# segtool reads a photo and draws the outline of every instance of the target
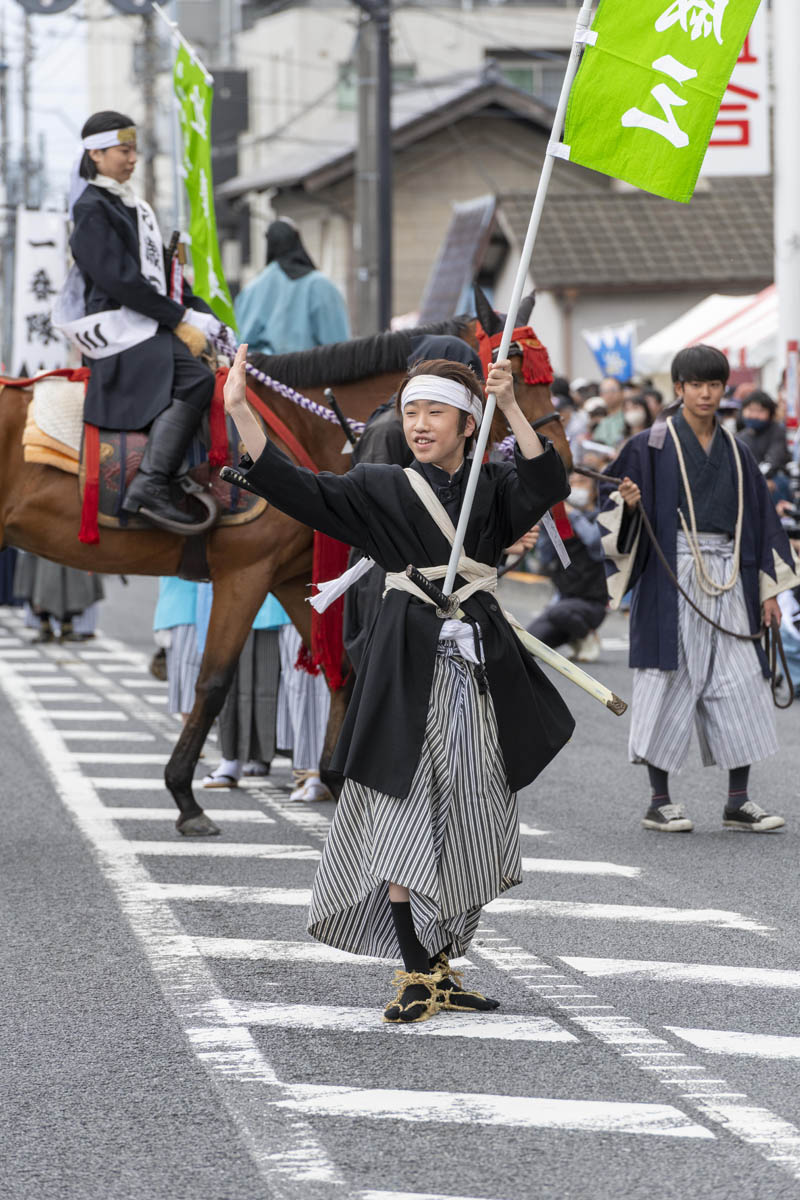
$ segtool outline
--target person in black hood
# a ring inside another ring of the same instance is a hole
[[[766,466],[773,472],[782,470],[789,461],[790,456],[786,441],[786,434],[784,426],[776,420],[777,404],[765,391],[757,390],[750,394],[742,409],[743,428],[740,434],[741,439],[747,444],[762,469]]]

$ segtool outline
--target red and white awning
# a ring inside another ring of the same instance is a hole
[[[725,352],[734,366],[762,367],[777,354],[778,310],[777,288],[771,285],[759,293],[745,296],[711,295],[642,343],[635,352],[635,367],[639,373],[668,373],[675,353],[686,346],[704,343],[712,345]]]

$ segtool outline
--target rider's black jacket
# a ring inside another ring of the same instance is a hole
[[[85,298],[87,315],[126,306],[159,322],[156,335],[133,347],[103,359],[84,360],[91,370],[84,411],[85,420],[102,428],[132,430],[147,426],[172,402],[176,355],[185,358],[188,352],[172,333],[187,306],[208,313],[211,308],[184,284],[183,304],[161,295],[142,274],[136,212],[114,194],[89,185],[78,200],[74,210],[74,228],[70,243],[73,256],[86,281]],[[197,362],[188,368],[208,373],[204,365]]]

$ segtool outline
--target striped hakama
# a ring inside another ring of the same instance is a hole
[[[475,932],[483,906],[522,880],[516,795],[509,791],[491,695],[479,693],[472,666],[460,658],[455,641],[439,641],[422,750],[408,796],[402,800],[346,779],[314,883],[308,927],[312,937],[340,949],[368,956],[400,958],[388,894],[389,881],[408,888],[416,936],[432,955],[448,945],[453,956],[465,953]]]
[[[276,715],[280,672],[279,629],[257,629],[250,632],[239,658],[235,675],[218,718],[220,745],[223,759],[230,760],[271,762],[275,753]]]
[[[678,595],[678,670],[636,669],[634,674],[629,756],[632,762],[647,763],[667,772],[678,771],[687,758],[694,723],[697,729],[703,765],[731,769],[751,764],[777,752],[778,746],[773,705],[769,684],[763,675],[753,644],[724,635],[702,620]],[[708,596],[697,583],[693,558],[685,534],[677,533],[677,573],[681,586],[706,615],[732,631],[750,631],[741,578],[731,590],[717,597]],[[734,540],[726,535],[699,533],[697,541],[711,579],[718,585],[730,578],[733,561]]]
[[[196,624],[179,624],[170,629],[170,643],[166,650],[166,662],[168,689],[168,712],[172,714],[189,714],[194,706],[195,690],[201,663],[201,655],[198,648]]]
[[[302,669],[296,669],[295,664],[303,642],[293,624],[286,624],[279,629],[280,673],[277,721],[277,747],[282,750],[291,750],[293,767],[298,770],[317,771],[322,754],[330,708],[330,694],[324,675],[321,671],[315,676]]]

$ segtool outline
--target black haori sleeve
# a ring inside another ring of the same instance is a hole
[[[306,468],[297,466],[271,442],[269,440],[256,463],[243,471],[253,489],[265,498],[276,508],[298,521],[347,544],[368,548],[370,541],[367,517],[368,507],[362,481],[365,466],[357,466],[343,475],[326,472],[315,473]]]
[[[81,271],[118,304],[132,309],[171,329],[175,328],[182,320],[183,306],[157,291],[142,274],[139,262],[126,245],[120,232],[113,225],[111,215],[103,205],[78,203],[75,209],[75,225],[70,243],[74,258]]]
[[[513,465],[504,472],[499,493],[499,501],[504,525],[503,544],[510,545],[531,528],[552,506],[567,498],[570,489],[566,468],[551,442],[545,440],[545,448],[542,454],[531,459],[525,458],[516,447]]]

